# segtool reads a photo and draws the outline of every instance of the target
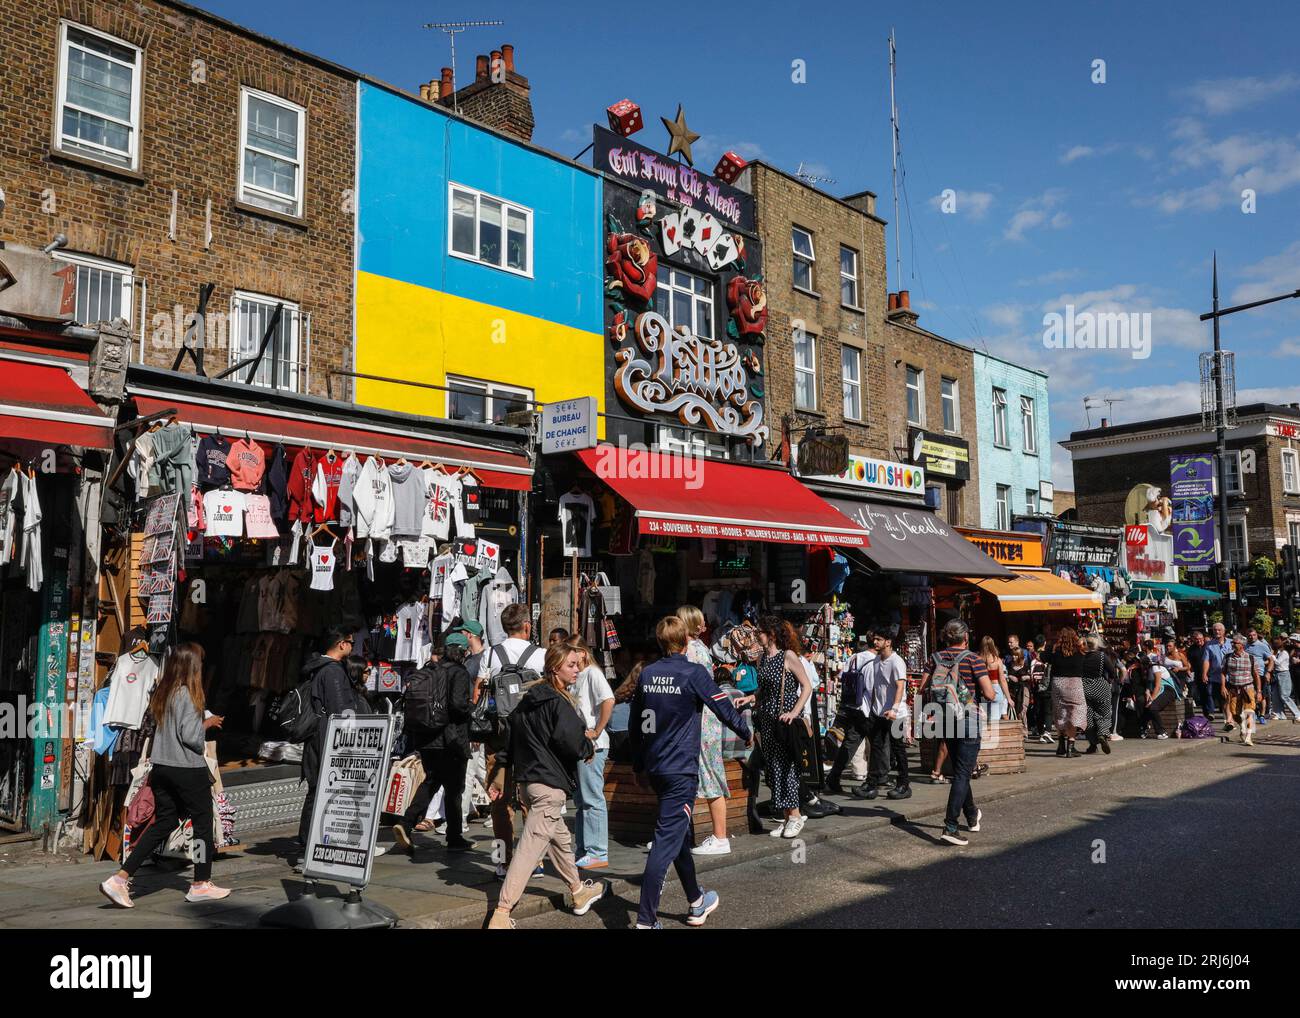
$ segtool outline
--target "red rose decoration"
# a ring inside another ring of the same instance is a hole
[[[621,288],[624,294],[647,305],[652,301],[656,285],[657,257],[644,238],[630,234],[609,234],[607,241],[606,267],[611,288]]]
[[[614,316],[609,328],[610,338],[615,345],[622,345],[627,336],[628,324],[626,312],[620,309]]]
[[[767,317],[767,309],[765,288],[762,280],[753,280],[737,275],[731,279],[727,289],[728,305],[739,336],[762,334],[765,328]]]

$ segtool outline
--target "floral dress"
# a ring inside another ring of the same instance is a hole
[[[723,753],[724,739],[724,727],[714,713],[706,708],[702,710],[698,784],[697,797],[707,799],[729,797]],[[707,647],[699,639],[692,639],[688,646],[686,656],[690,662],[706,667],[711,677],[713,672],[713,659]]]

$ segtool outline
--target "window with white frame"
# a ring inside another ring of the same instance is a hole
[[[306,117],[304,108],[279,97],[249,88],[241,88],[239,182],[239,201],[293,217],[303,216]]]
[[[509,413],[531,409],[534,393],[529,389],[470,378],[449,376],[447,383],[449,390],[447,394],[447,417],[452,420],[480,423],[504,424]]]
[[[795,405],[798,410],[817,410],[816,355],[816,337],[801,328],[796,328],[794,335]]]
[[[907,364],[906,369],[906,407],[908,424],[924,427],[925,419],[924,390],[924,371]]]
[[[1291,494],[1300,494],[1300,453],[1293,449],[1284,449],[1281,453],[1283,484],[1284,493]]]
[[[1007,410],[1007,395],[1006,390],[994,387],[992,391],[994,434],[994,446],[1009,448]]]
[[[841,301],[844,306],[852,308],[860,307],[858,297],[858,252],[850,247],[842,245],[840,249],[840,271]]]
[[[75,320],[84,325],[124,318],[129,324],[133,318],[133,269],[129,266],[90,256],[58,252],[54,258],[73,267],[75,292]]]
[[[799,226],[792,226],[793,273],[793,284],[796,288],[811,292],[813,291],[813,274],[815,258],[813,234]]]
[[[849,346],[842,346],[843,417],[853,420],[863,420],[861,363],[862,355],[860,350]]]
[[[683,330],[705,339],[712,339],[714,332],[714,286],[709,280],[685,271],[670,268],[661,264],[657,271],[657,282],[655,294],[655,310],[665,318],[674,330]]]
[[[1037,514],[1039,510],[1038,501],[1038,490],[1031,488],[1026,490],[1026,513],[1030,515]]]
[[[1020,402],[1023,442],[1023,451],[1027,454],[1037,454],[1037,437],[1035,403],[1034,398],[1021,395]]]
[[[274,326],[255,373],[251,364],[232,375],[235,380],[266,387],[294,391],[298,389],[299,350],[301,315],[298,304],[268,296],[237,291],[232,298],[232,312],[230,330],[230,364],[235,364],[255,356],[274,321]],[[276,305],[283,305],[279,318],[275,318]]]
[[[139,48],[83,27],[63,22],[59,32],[60,62],[57,86],[56,127],[57,146],[62,151],[88,157],[123,168],[135,169],[139,167],[142,53]]]
[[[1227,450],[1224,459],[1224,477],[1226,494],[1239,495],[1243,493],[1241,463],[1241,454],[1239,450]]]
[[[449,249],[453,255],[526,276],[532,276],[532,229],[533,213],[531,209],[453,182],[449,188],[450,215],[449,234]]]
[[[1300,521],[1292,520],[1288,522],[1288,540],[1290,544],[1300,547]]]
[[[960,430],[958,383],[955,379],[945,377],[941,379],[941,399],[944,430],[949,433],[955,433]]]
[[[1010,526],[1011,502],[1011,486],[998,484],[996,488],[996,528],[1000,530],[1008,530]]]
[[[718,459],[730,459],[730,450],[725,438],[701,431],[666,425],[661,425],[657,430],[658,447],[662,451],[680,453],[684,455]]]
[[[1230,563],[1243,567],[1249,564],[1246,523],[1245,519],[1229,519],[1228,526],[1227,556]]]

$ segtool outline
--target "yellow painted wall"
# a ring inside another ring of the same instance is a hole
[[[357,273],[356,372],[442,385],[449,374],[533,389],[537,401],[546,402],[594,395],[603,413],[605,388],[605,353],[603,336],[389,278],[362,272]],[[424,416],[446,417],[446,391],[357,379],[357,403]],[[600,434],[604,433],[604,419],[599,420]]]

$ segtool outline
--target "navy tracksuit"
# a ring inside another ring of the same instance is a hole
[[[701,709],[707,707],[730,729],[747,740],[751,732],[725,692],[718,687],[704,667],[689,661],[680,652],[643,667],[631,705],[628,732],[634,770],[647,778],[659,800],[659,813],[641,887],[638,923],[649,926],[656,921],[659,902],[670,861],[674,866],[689,903],[700,897],[692,853],[692,816],[698,783],[701,736]]]

